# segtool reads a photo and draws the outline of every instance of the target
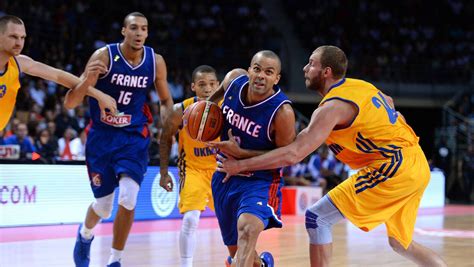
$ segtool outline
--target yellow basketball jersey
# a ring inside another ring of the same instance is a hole
[[[10,57],[5,70],[0,76],[0,130],[3,130],[6,126],[12,114],[15,104],[18,91],[20,87],[20,82],[19,78],[20,72],[19,65],[14,57]]]
[[[202,142],[197,141],[191,138],[184,127],[179,132],[179,138],[178,145],[179,151],[178,166],[182,175],[185,173],[187,168],[192,168],[196,170],[216,170],[216,149],[208,147]],[[183,111],[188,107],[199,100],[196,96],[185,100],[181,103]]]
[[[382,93],[373,85],[367,82],[361,80],[345,78],[333,86],[325,97],[321,101],[320,106],[327,102],[335,99],[351,103],[356,105],[358,109],[358,113],[351,125],[343,129],[334,129],[326,141],[327,144],[339,160],[348,165],[355,170],[365,166],[377,165],[378,167],[382,162],[393,161],[397,161],[401,149],[418,145],[419,139],[411,128],[398,114],[394,109],[390,107]]]

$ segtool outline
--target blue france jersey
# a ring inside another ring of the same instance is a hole
[[[275,144],[270,132],[271,124],[277,111],[284,103],[292,103],[276,84],[274,88],[275,93],[263,101],[253,105],[245,105],[242,96],[243,87],[248,86],[249,80],[248,76],[242,75],[232,81],[225,93],[222,108],[225,120],[221,137],[222,141],[229,139],[228,134],[229,127],[232,129],[232,133],[237,139],[241,147],[245,149],[260,150],[270,150],[276,148]],[[270,180],[274,178],[274,174],[275,170],[268,170],[264,171],[255,171],[252,175],[256,177]]]
[[[109,56],[109,66],[108,71],[104,76],[99,78],[95,88],[116,99],[119,114],[107,114],[105,118],[101,118],[100,110],[97,99],[89,98],[92,127],[98,129],[109,129],[118,127],[130,132],[142,132],[147,121],[151,121],[151,116],[146,101],[149,90],[154,90],[155,72],[155,54],[152,48],[144,46],[143,58],[140,64],[134,67],[129,64],[122,54],[119,47],[119,43],[107,45]]]

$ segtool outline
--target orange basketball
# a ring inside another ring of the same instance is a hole
[[[185,113],[183,118],[185,127],[190,137],[196,140],[204,142],[215,140],[216,138],[220,136],[222,129],[224,120],[222,112],[219,106],[213,102],[207,101],[199,101],[188,107]]]

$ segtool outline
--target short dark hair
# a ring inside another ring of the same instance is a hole
[[[277,70],[279,74],[281,71],[281,61],[278,55],[274,52],[270,50],[261,50],[254,55],[252,59],[251,64],[253,63],[257,55],[260,55],[267,58],[271,58],[277,61],[278,65],[278,69]]]
[[[4,33],[6,29],[6,27],[9,22],[20,25],[24,25],[24,22],[18,17],[11,15],[5,15],[0,17],[0,33]]]
[[[208,65],[200,65],[193,70],[192,75],[192,82],[194,82],[198,73],[212,73],[216,74],[216,70],[212,67]]]
[[[328,67],[332,69],[333,76],[338,79],[343,78],[346,74],[348,64],[348,60],[343,50],[336,46],[324,45],[326,46],[321,46],[316,49],[313,53],[320,52],[320,61],[323,68]]]
[[[128,24],[128,18],[133,16],[136,17],[142,17],[146,19],[145,15],[139,12],[133,12],[126,15],[126,17],[124,19],[123,23],[123,27],[126,27]]]

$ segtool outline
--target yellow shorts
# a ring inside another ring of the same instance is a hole
[[[214,210],[214,201],[213,201],[211,185],[212,176],[215,170],[198,170],[190,168],[186,168],[185,177],[180,177],[180,193],[179,197],[178,206],[180,213],[184,213],[188,211],[194,210],[198,210],[203,211],[207,205],[211,210]]]
[[[420,147],[405,148],[398,153],[393,162],[380,162],[360,170],[328,193],[332,201],[345,217],[355,225],[365,231],[369,231],[381,224],[385,223],[389,237],[393,237],[407,249],[412,240],[418,207],[425,189],[430,181],[430,171],[428,163],[424,154]]]

